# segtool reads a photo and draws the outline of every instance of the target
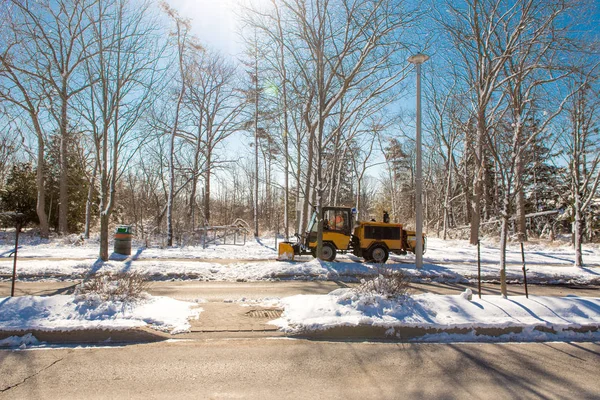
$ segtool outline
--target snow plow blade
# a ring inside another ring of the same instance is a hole
[[[294,260],[294,250],[292,244],[289,242],[280,242],[278,248],[278,256],[277,261],[285,261]]]

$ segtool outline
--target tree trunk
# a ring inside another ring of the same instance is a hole
[[[175,136],[176,126],[171,133],[170,137],[169,154],[169,181],[168,188],[167,211],[167,246],[173,246],[173,215],[174,189],[175,178],[174,167],[174,156]]]
[[[308,216],[310,212],[310,208],[309,206],[311,198],[311,191],[313,166],[314,148],[314,137],[315,133],[313,128],[309,128],[308,135],[309,136],[308,143],[308,150],[307,167],[305,187],[304,196],[304,201],[302,205],[301,218],[300,233],[306,232]]]
[[[106,213],[101,213],[100,218],[100,257],[103,261],[107,261],[109,258],[109,229],[108,231],[109,225],[109,217]]]
[[[97,162],[96,162],[93,173],[88,192],[86,203],[86,216],[85,223],[84,238],[88,240],[90,236],[91,214],[92,209],[93,193],[95,184],[97,169]]]
[[[318,225],[317,234],[317,249],[316,253],[318,258],[322,260],[323,238],[323,192],[324,192],[322,183],[323,179],[322,168],[322,145],[323,129],[322,122],[319,122],[319,140],[317,146],[317,166],[316,187],[317,185],[316,194],[316,209]]]
[[[522,156],[519,154],[515,160],[516,168],[515,180],[516,186],[516,220],[517,234],[519,242],[523,242],[527,241],[525,203],[525,198],[523,184],[523,176],[524,172]]]
[[[470,242],[472,245],[476,245],[479,239],[479,233],[481,214],[481,200],[483,189],[483,175],[485,168],[485,163],[483,155],[483,152],[485,129],[484,113],[480,111],[478,117],[476,144],[476,163],[478,163],[473,180],[473,195],[471,199],[471,219]]]
[[[284,196],[284,228],[285,240],[288,241],[289,239],[289,158],[287,122],[286,121],[284,129],[284,155],[285,159],[284,178],[284,185],[285,189]],[[288,112],[284,111],[284,118],[287,119],[287,113]]]
[[[40,132],[38,136],[38,160],[36,170],[36,179],[37,195],[36,212],[39,220],[40,234],[42,238],[49,238],[49,228],[48,219],[45,208],[45,186],[44,163],[44,142]]]
[[[60,133],[61,137],[60,146],[60,172],[59,195],[59,203],[58,230],[60,234],[68,234],[68,149],[68,134],[67,111],[66,88],[63,87],[61,110]]]
[[[509,221],[508,206],[509,199],[504,195],[502,217],[501,229],[500,248],[500,270],[501,292],[503,297],[507,298],[506,275],[506,253],[508,230]]]
[[[211,182],[211,167],[212,157],[210,149],[207,153],[206,163],[205,184],[204,208],[205,220],[210,225],[211,214],[210,216],[210,204]]]
[[[192,232],[196,226],[196,214],[195,210],[196,200],[196,196],[198,183],[199,171],[199,159],[202,152],[201,130],[202,126],[202,119],[201,117],[198,123],[198,134],[194,154],[194,161],[193,166],[191,187],[191,191],[189,199],[189,213],[188,213],[190,220],[191,228]]]
[[[297,157],[296,164],[296,234],[303,234],[302,225],[304,204],[301,200],[301,154],[302,156],[301,136],[300,129],[296,133],[296,141],[297,139],[296,148]]]
[[[175,139],[178,128],[179,114],[181,105],[185,92],[185,83],[183,80],[183,72],[181,73],[182,79],[182,87],[178,99],[176,107],[174,124],[170,135],[169,158],[169,182],[167,204],[167,246],[173,246],[173,207],[175,191],[175,167],[174,165]]]
[[[448,222],[449,216],[448,216],[450,204],[450,194],[452,178],[452,168],[450,168],[451,159],[451,155],[449,150],[448,166],[447,173],[447,179],[444,198],[443,221],[443,240],[447,240],[447,236]]]
[[[255,98],[254,123],[254,128],[255,132],[254,139],[255,160],[254,183],[254,203],[253,207],[254,227],[254,236],[257,237],[259,236],[258,210],[258,198],[259,176],[259,148],[258,150],[259,143],[258,136],[259,102],[258,69],[258,62],[259,61],[255,60]]]
[[[581,207],[581,198],[578,189],[575,193],[575,217],[573,235],[575,254],[575,267],[583,267],[582,250],[583,226]]]

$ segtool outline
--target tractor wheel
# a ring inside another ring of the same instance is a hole
[[[331,261],[335,260],[336,256],[336,250],[332,243],[326,242],[323,243],[322,252],[322,259],[326,261]]]
[[[389,252],[387,248],[385,246],[381,245],[375,245],[368,251],[369,255],[369,261],[373,261],[372,262],[384,264],[387,260],[389,256]]]

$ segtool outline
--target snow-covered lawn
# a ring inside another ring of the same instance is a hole
[[[92,272],[113,271],[136,271],[146,274],[152,279],[189,279],[234,281],[239,280],[292,279],[330,279],[355,280],[376,274],[376,268],[351,255],[339,255],[335,262],[321,262],[309,256],[298,257],[295,262],[277,262],[274,238],[258,240],[248,238],[246,245],[211,245],[205,249],[201,247],[153,248],[134,247],[132,257],[114,256],[107,262],[98,262],[97,257],[97,244],[69,245],[58,239],[51,241],[25,240],[19,251],[18,271],[21,279],[78,279]],[[526,261],[528,269],[528,280],[532,283],[559,283],[600,284],[600,248],[597,244],[584,246],[584,268],[575,268],[573,262],[574,250],[566,243],[558,244],[526,243]],[[415,269],[413,255],[400,256],[391,255],[386,267],[403,270],[418,280],[425,281],[462,282],[477,279],[477,248],[464,241],[429,238],[427,251],[424,258],[426,264],[420,272]],[[499,250],[497,244],[485,241],[481,246],[482,280],[495,281],[499,279]],[[522,281],[520,246],[512,243],[507,252],[507,276],[509,280]],[[6,239],[0,242],[0,276],[8,277],[12,272],[12,258],[7,257],[12,248]]]
[[[136,241],[132,242],[132,256],[140,260],[171,259],[204,259],[213,260],[226,259],[257,260],[276,259],[277,255],[275,248],[275,238],[270,238],[256,241],[253,237],[248,237],[245,244],[241,241],[234,246],[229,239],[227,244],[221,245],[193,246],[163,248],[157,247],[144,247],[142,242]],[[27,235],[22,235],[20,239],[20,247],[18,251],[19,256],[29,258],[38,258],[87,259],[94,260],[98,258],[99,250],[99,243],[94,239],[81,244],[71,244],[76,241],[67,238],[41,239]],[[14,235],[0,234],[0,257],[5,257],[14,250]],[[112,242],[109,247],[112,251]]]
[[[120,330],[146,326],[162,331],[173,333],[185,332],[190,328],[189,319],[198,317],[202,309],[196,308],[196,303],[185,302],[165,297],[158,297],[148,296],[134,302],[126,303],[118,301],[92,302],[80,299],[71,295],[57,295],[48,297],[34,296],[12,297],[0,298],[0,331],[25,331],[30,330],[53,331],[67,331],[92,329],[115,330]]]
[[[500,341],[511,340],[533,341],[538,340],[600,340],[600,331],[596,330],[600,325],[600,298],[568,297],[559,298],[539,296],[503,298],[499,296],[484,296],[480,299],[474,295],[470,301],[466,292],[460,295],[445,295],[423,294],[400,300],[389,299],[375,294],[357,294],[353,289],[338,289],[327,295],[300,295],[283,298],[278,305],[285,309],[281,318],[271,322],[290,334],[344,327],[370,326],[385,328],[392,338],[402,328],[438,329],[443,331],[462,330],[462,332],[449,334],[445,332],[428,335],[418,340],[451,340],[490,340],[491,338],[475,334],[477,330],[515,328],[519,331],[491,339]],[[583,326],[589,331],[583,333],[576,331]]]

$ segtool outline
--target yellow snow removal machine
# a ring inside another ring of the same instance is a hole
[[[403,255],[409,251],[414,253],[416,242],[415,232],[405,230],[402,224],[390,223],[388,214],[384,212],[383,222],[371,221],[358,221],[354,223],[354,214],[353,209],[344,207],[323,207],[322,212],[323,216],[323,239],[322,256],[324,260],[331,261],[335,259],[338,252],[342,254],[349,252],[370,262],[383,263],[387,261],[390,252]],[[294,243],[290,242],[283,242],[279,244],[278,255],[278,260],[293,260],[295,255],[311,255],[316,258],[317,240],[317,231],[318,219],[315,211],[307,227],[307,232],[301,235],[296,234],[298,241]],[[425,251],[426,236],[423,234],[423,246]]]

